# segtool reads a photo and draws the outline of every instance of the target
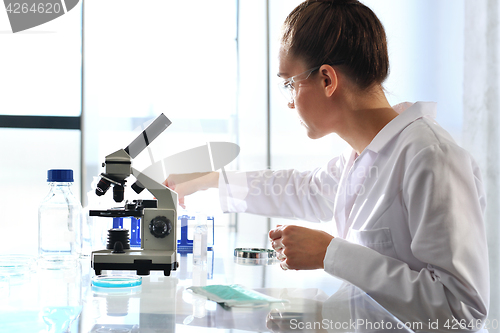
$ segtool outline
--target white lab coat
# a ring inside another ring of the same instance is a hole
[[[226,178],[221,176],[219,185],[222,209],[228,212],[243,212],[311,221],[335,221],[339,235],[330,242],[324,261],[325,271],[355,285],[364,291],[402,321],[445,324],[454,318],[459,322],[477,325],[486,318],[489,304],[489,275],[487,245],[483,221],[485,199],[478,167],[470,155],[456,144],[449,134],[433,121],[436,107],[434,103],[418,102],[409,107],[382,129],[358,158],[353,152],[334,158],[326,167],[307,172],[298,172],[293,170],[228,173]]]

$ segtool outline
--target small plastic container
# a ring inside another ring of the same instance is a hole
[[[178,227],[177,234],[180,235],[177,244],[177,251],[182,255],[193,253],[193,246],[194,236],[197,226],[202,223],[198,220],[196,215],[184,212],[180,212],[178,216],[177,229]],[[214,245],[214,217],[205,215],[204,218],[206,218],[207,236],[207,251],[213,251]]]
[[[207,240],[208,236],[207,219],[206,215],[202,214],[196,214],[196,226],[194,231],[193,242],[193,265],[207,265]]]

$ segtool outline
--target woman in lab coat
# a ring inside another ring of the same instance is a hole
[[[282,88],[289,97],[289,107],[296,110],[309,137],[315,139],[337,132],[353,149],[331,160],[326,166],[307,172],[292,170],[227,173],[225,177],[212,173],[189,182],[179,183],[173,175],[164,183],[178,192],[182,202],[185,195],[211,187],[219,187],[222,207],[226,212],[243,212],[311,221],[335,221],[338,233],[336,237],[321,231],[290,225],[279,226],[268,233],[273,247],[278,253],[283,269],[321,269],[358,287],[403,321],[428,323],[453,324],[456,329],[458,323],[465,324],[467,329],[478,330],[487,316],[489,301],[489,278],[488,257],[483,218],[485,199],[478,167],[468,152],[458,146],[447,132],[434,122],[436,104],[427,102],[405,103],[391,108],[381,87],[388,73],[389,63],[384,29],[374,13],[356,0],[335,0],[331,1],[305,1],[290,13],[284,24],[279,60],[279,76],[283,79]]]

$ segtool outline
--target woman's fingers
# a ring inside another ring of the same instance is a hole
[[[268,235],[271,242],[276,239],[282,238],[281,237],[284,226],[280,225],[276,225],[278,226],[274,229],[272,229],[270,230]]]
[[[326,251],[333,237],[329,234],[323,231],[290,225],[286,226],[281,226],[271,230],[269,236],[273,248],[277,253],[277,259],[281,261],[280,265],[284,270],[291,269],[316,269],[323,268],[323,263]]]

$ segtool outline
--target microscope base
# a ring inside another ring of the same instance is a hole
[[[93,263],[93,267],[96,275],[101,275],[102,270],[136,270],[138,275],[144,276],[149,275],[151,270],[163,270],[165,276],[170,276],[170,272],[173,270],[172,266],[177,266],[177,263],[171,264],[152,264],[151,261],[145,260],[137,260],[132,264],[108,263]]]
[[[169,276],[171,271],[177,269],[178,264],[175,260],[176,256],[169,251],[147,251],[148,255],[144,254],[144,250],[134,250],[121,254],[117,254],[107,250],[100,251],[92,252],[92,267],[95,271],[95,275],[101,275],[102,270],[133,270],[137,271],[137,275],[149,275],[151,270],[159,270],[164,272],[164,276]]]

